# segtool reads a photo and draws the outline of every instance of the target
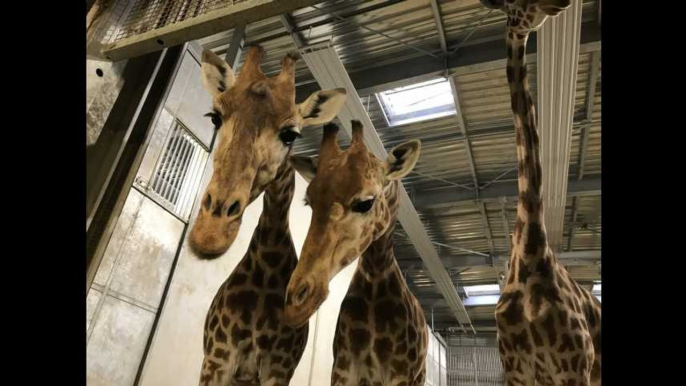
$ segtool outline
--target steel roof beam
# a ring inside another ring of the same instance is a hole
[[[502,197],[509,199],[516,199],[518,195],[518,187],[516,181],[502,183],[495,183],[481,190],[478,198],[474,191],[470,190],[456,190],[454,187],[434,190],[415,190],[414,199],[413,201],[416,208],[421,211],[435,209],[440,209],[458,205],[472,204],[479,199],[485,202],[496,202]],[[598,196],[601,192],[601,178],[593,178],[595,179],[573,180],[569,181],[567,185],[567,197],[592,196]]]
[[[448,55],[447,42],[443,25],[442,16],[440,9],[440,5],[439,5],[437,0],[430,0],[430,4],[435,21],[438,34],[439,41],[443,55]]]
[[[242,24],[235,27],[232,33],[231,41],[229,46],[225,54],[225,61],[231,68],[235,73],[237,70],[237,66],[242,53],[244,43],[246,26]]]
[[[495,61],[503,61],[501,66],[504,70],[506,51],[502,48],[507,45],[503,37],[489,42],[478,44],[468,44],[460,49],[460,54],[448,57],[447,62],[442,57],[437,59],[425,56],[417,57],[385,65],[375,67],[350,73],[350,77],[357,91],[364,95],[366,90],[375,88],[399,81],[406,83],[408,79],[431,75],[442,76],[447,65],[447,69],[455,69],[460,67],[473,66]],[[595,21],[582,23],[581,36],[581,53],[600,50],[600,28]],[[316,82],[305,83],[297,86],[297,101],[303,100],[308,97],[311,93],[320,89]],[[530,38],[526,54],[536,55],[536,32]],[[535,60],[535,56],[531,56],[528,60]]]
[[[281,15],[280,14],[280,19],[284,27],[291,37],[295,44],[298,49],[299,49],[306,45],[304,40],[300,33],[295,31],[295,26],[292,18],[290,14],[286,13]]]
[[[489,258],[478,255],[462,255],[460,256],[443,256],[441,259],[444,266],[448,269],[462,269],[477,266],[491,265]],[[567,265],[594,264],[601,260],[601,251],[597,250],[591,250],[587,251],[563,252],[556,255],[556,258],[563,264]],[[399,259],[399,264],[407,275],[418,272],[427,272],[418,263],[417,259]],[[501,259],[508,259],[507,255],[497,256]]]
[[[494,244],[492,238],[492,234],[485,208],[485,204],[479,199],[479,194],[480,186],[476,170],[475,162],[469,137],[464,119],[460,102],[459,93],[454,77],[450,75],[449,81],[456,111],[456,118],[462,134],[463,145],[464,145],[470,169],[470,171],[477,199],[476,205],[479,210],[483,229],[489,248],[492,257],[495,253]]]

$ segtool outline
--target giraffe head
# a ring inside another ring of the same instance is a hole
[[[352,121],[352,140],[349,148],[344,151],[339,148],[336,141],[338,127],[334,124],[325,125],[319,161],[306,157],[291,156],[291,162],[296,170],[306,179],[311,181],[306,192],[306,202],[312,209],[311,224],[297,265],[288,285],[284,312],[285,322],[294,328],[306,322],[328,296],[328,284],[337,273],[350,264],[368,248],[372,242],[382,236],[396,218],[397,202],[393,196],[390,203],[386,194],[395,182],[406,175],[414,168],[420,153],[420,142],[415,140],[404,143],[392,149],[385,161],[381,161],[368,151],[363,141],[362,124],[358,121]]]
[[[507,24],[509,32],[520,34],[527,34],[538,29],[549,16],[556,16],[571,5],[571,0],[481,0],[481,3],[488,8],[500,10],[506,14],[508,19]]]
[[[297,53],[288,54],[283,60],[280,75],[268,78],[261,72],[260,63],[264,50],[258,46],[253,46],[248,53],[240,74],[237,78],[227,63],[209,50],[202,52],[202,84],[213,97],[213,111],[208,114],[219,133],[213,161],[214,171],[201,202],[199,213],[189,236],[190,245],[200,258],[213,258],[219,256],[231,246],[237,234],[245,208],[264,191],[268,184],[274,180],[279,169],[286,161],[293,143],[301,134],[301,130],[308,126],[323,124],[332,120],[344,104],[346,97],[345,89],[326,90],[313,93],[307,100],[300,104],[295,104],[295,64],[299,57]]]

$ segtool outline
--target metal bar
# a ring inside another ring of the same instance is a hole
[[[474,255],[465,255],[461,256],[444,256],[440,259],[446,269],[463,269],[476,266],[490,265],[490,259],[482,256]],[[578,261],[585,261],[587,264],[601,260],[601,250],[589,250],[585,251],[564,252],[556,254],[557,259],[564,264],[568,265]],[[404,260],[399,260],[399,265],[408,273],[425,272],[425,269],[407,269],[405,267],[415,263],[418,259],[408,259]],[[507,260],[509,256],[500,255],[496,257],[500,260]]]
[[[418,190],[413,201],[416,208],[422,211],[434,209],[446,208],[458,205],[474,205],[478,198],[484,202],[497,202],[501,197],[514,198],[518,197],[518,189],[516,181],[512,181],[493,185],[480,191],[479,198],[474,191],[464,190],[459,191],[451,188],[436,190]],[[570,180],[567,185],[567,197],[596,196],[601,193],[601,178],[593,178],[595,179],[574,180]]]
[[[495,250],[493,241],[492,234],[484,202],[479,200],[477,204],[478,208],[479,208],[482,225],[488,243],[491,256],[495,255]]]
[[[475,251],[474,251],[464,248],[458,246],[445,244],[437,242],[434,241],[433,244],[451,249],[454,249],[470,253],[470,254],[479,255],[485,257],[491,257],[491,255]],[[408,238],[410,236],[404,235]]]
[[[192,181],[194,177],[195,170],[197,167],[197,161],[199,157],[200,150],[197,144],[193,143],[190,145],[189,160],[188,165],[184,174],[183,178],[184,182],[181,187],[178,199],[177,208],[177,212],[181,217],[186,218],[183,214],[184,210],[187,205],[187,199],[189,190],[192,185]]]
[[[189,179],[189,184],[186,195],[197,194],[201,194],[193,191],[198,189],[206,164],[210,156],[209,153],[198,144],[196,144],[195,152],[197,155],[193,168],[192,175]],[[190,210],[193,206],[194,200],[189,197],[183,199],[186,203],[183,209],[179,214],[185,218],[188,219],[190,215]]]
[[[585,117],[587,122],[591,122],[594,108],[596,87],[599,74],[600,62],[600,52],[593,52],[591,58],[591,67],[586,92],[586,113]],[[582,128],[581,139],[578,164],[579,163],[578,180],[582,180],[584,175],[589,133],[590,127],[587,125]],[[572,224],[569,232],[567,244],[567,251],[571,251],[574,237],[576,232],[576,225],[578,214],[578,198],[574,197],[572,207]]]
[[[478,182],[474,159],[469,138],[463,116],[456,83],[455,82],[455,78],[451,76],[449,80],[456,111],[456,117],[462,136],[463,143],[466,151],[472,180],[478,196],[479,183]]]
[[[181,158],[180,163],[182,168],[179,174],[176,185],[176,193],[174,194],[172,202],[173,202],[177,209],[179,205],[179,199],[181,194],[181,190],[184,184],[185,180],[190,164],[190,160],[192,153],[194,145],[192,141],[188,136],[184,134],[185,140],[184,148],[181,154]]]
[[[487,16],[489,16],[493,10],[491,9],[490,9],[482,16],[478,22],[471,30],[465,38],[451,51],[450,55],[455,55],[464,45],[470,39],[473,34],[480,26]]]
[[[284,27],[287,31],[293,40],[297,48],[299,49],[305,46],[306,44],[303,38],[300,33],[294,31],[295,28],[293,20],[290,14],[281,14],[280,19]]]
[[[151,52],[190,41],[206,37],[218,32],[228,30],[239,25],[245,25],[318,3],[322,0],[292,0],[288,1],[270,0],[249,0],[210,11],[201,15],[126,38],[104,46],[103,53],[108,60],[117,61]]]
[[[168,195],[171,184],[171,178],[175,162],[175,156],[177,152],[180,145],[180,133],[181,129],[178,123],[173,129],[173,138],[170,139],[170,144],[167,149],[167,152],[164,163],[165,169],[163,170],[164,174],[162,178],[164,185],[160,190],[160,194],[165,200],[169,201]]]
[[[168,150],[167,159],[165,163],[165,167],[163,180],[164,186],[162,187],[161,194],[163,198],[167,201],[169,201],[169,192],[172,185],[172,181],[174,170],[174,165],[176,162],[176,154],[181,142],[179,133],[180,129],[178,125],[174,128],[174,135],[173,142],[172,146]]]
[[[169,191],[167,195],[169,203],[174,207],[176,206],[175,196],[179,193],[180,171],[184,165],[183,154],[189,142],[189,136],[181,124],[178,127],[178,131],[179,145],[174,154],[173,162],[171,172],[169,178]]]
[[[438,4],[437,0],[430,0],[430,4],[435,21],[438,34],[439,42],[444,56],[448,54],[447,42],[443,25],[442,17],[440,9],[440,5]]]
[[[246,27],[245,24],[240,24],[234,28],[229,46],[225,55],[225,60],[228,65],[235,71],[239,60],[241,56],[243,44],[244,44],[245,32]]]
[[[183,154],[188,143],[183,129],[180,126],[179,131],[179,146],[174,156],[174,162],[171,175],[170,176],[170,190],[168,194],[168,199],[171,205],[176,206],[175,197],[178,193],[178,184],[180,180],[180,171],[183,166]]]
[[[397,42],[414,50],[434,58],[439,58],[439,56],[433,53],[405,42],[397,38],[395,38],[382,32],[373,29],[364,25],[359,24],[349,20],[333,12],[328,12],[316,6],[312,5],[311,7],[325,14],[329,14],[342,21],[348,23],[357,27],[365,29],[382,36]]]
[[[171,143],[174,137],[174,133],[178,124],[175,120],[169,129],[161,155],[158,159],[153,174],[153,182],[151,185],[151,190],[156,194],[161,196],[160,192],[163,188],[163,173],[165,172],[165,168],[167,157],[169,157],[169,150]]]
[[[456,117],[462,136],[464,146],[466,151],[472,179],[477,197],[476,205],[479,209],[483,230],[487,240],[491,256],[495,255],[495,250],[490,227],[484,203],[479,198],[479,183],[475,165],[475,161],[461,107],[458,89],[457,85],[455,81],[455,77],[450,76],[449,81],[456,111]]]

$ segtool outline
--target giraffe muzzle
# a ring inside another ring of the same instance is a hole
[[[310,289],[310,285],[307,283],[302,283],[294,293],[293,300],[292,298],[293,305],[297,306],[301,306],[306,300],[309,295]]]
[[[314,283],[304,282],[296,286],[292,292],[289,287],[287,291],[284,312],[284,317],[286,324],[293,328],[298,328],[305,324],[316,311],[326,298],[329,292],[315,286]]]

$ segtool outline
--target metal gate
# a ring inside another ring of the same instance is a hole
[[[494,347],[468,347],[452,346],[448,348],[448,384],[452,386],[496,386],[505,385],[505,381],[504,374],[499,355],[498,348]]]

